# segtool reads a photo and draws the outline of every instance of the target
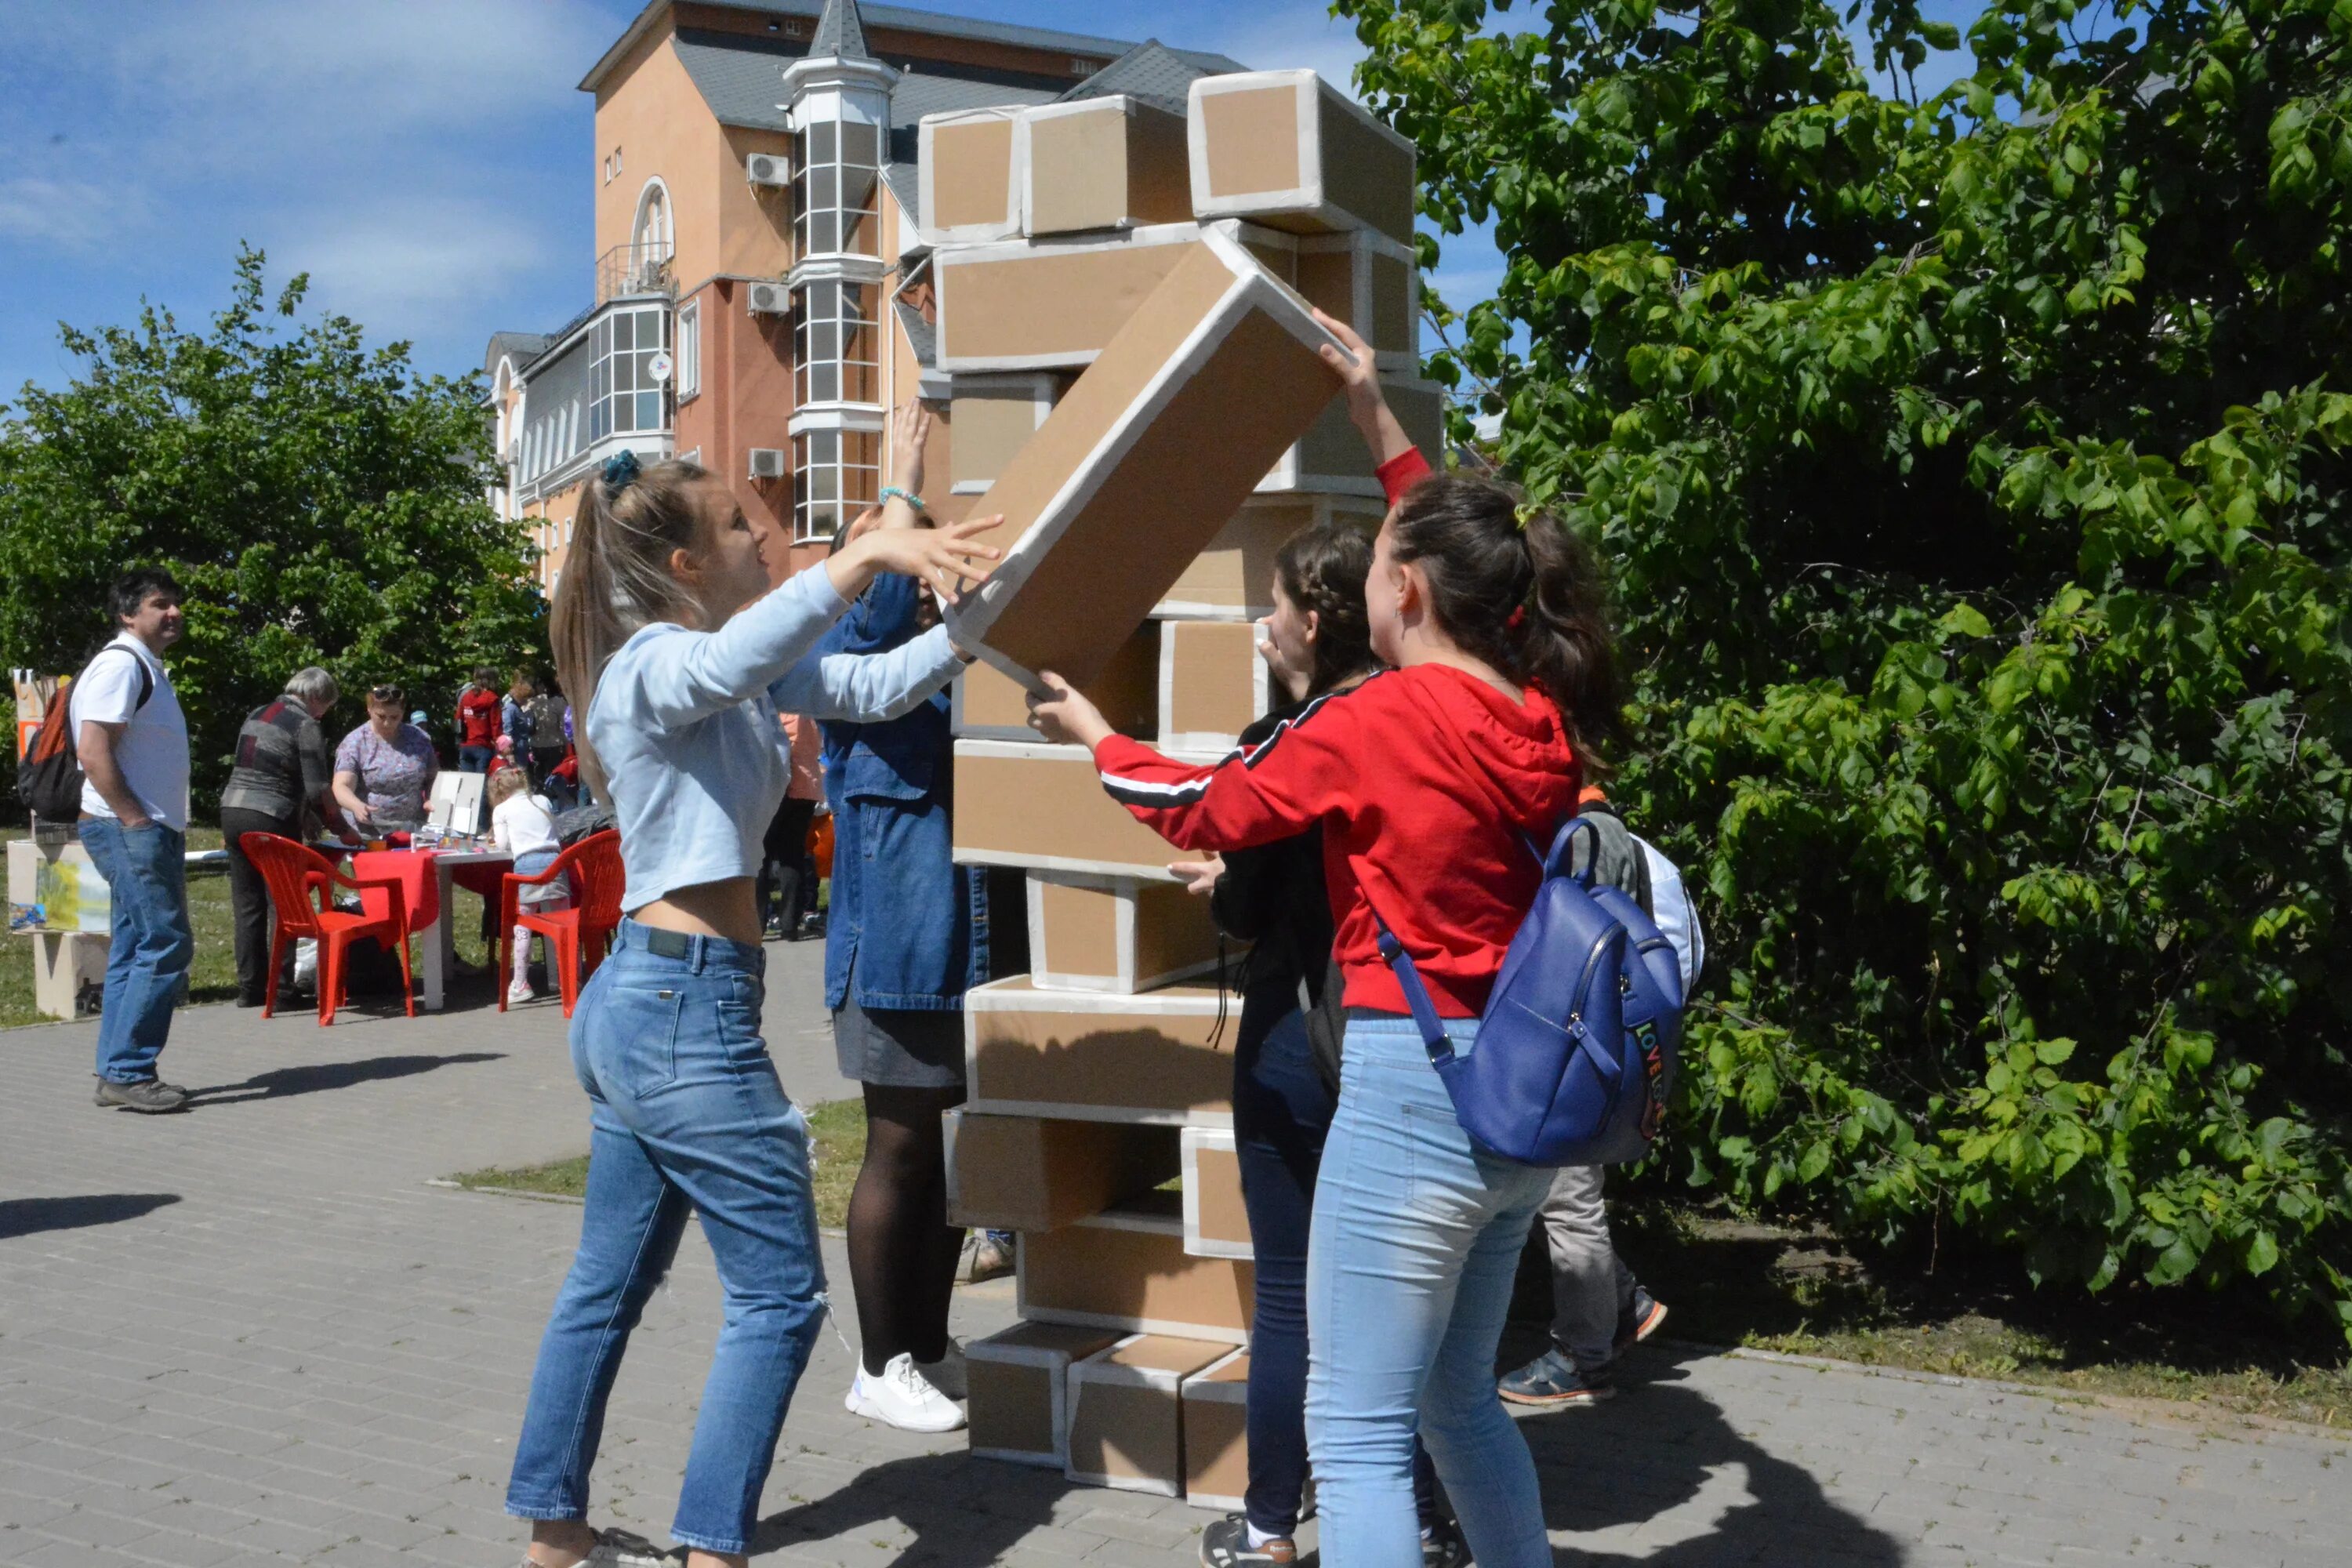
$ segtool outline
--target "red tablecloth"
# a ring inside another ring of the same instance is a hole
[[[388,849],[359,852],[352,856],[351,875],[362,882],[398,882],[403,889],[409,931],[428,928],[439,918],[438,879],[431,867],[438,850]],[[455,882],[495,903],[502,877],[512,867],[510,861],[462,865],[453,868]],[[389,911],[386,893],[371,888],[361,894],[366,913],[381,919]]]

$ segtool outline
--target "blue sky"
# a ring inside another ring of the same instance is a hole
[[[131,321],[143,295],[194,322],[220,305],[240,238],[268,251],[274,280],[308,270],[313,304],[353,316],[375,341],[411,339],[422,368],[457,373],[477,366],[490,331],[546,329],[571,317],[591,292],[592,105],[574,84],[640,7],[635,0],[0,0],[0,268],[10,302],[0,317],[0,403],[28,379],[55,386],[74,370],[57,341],[58,321],[86,327]],[[918,0],[930,9],[1223,51],[1256,68],[1313,66],[1343,86],[1359,46],[1314,0]],[[1451,302],[1464,306],[1489,290],[1501,268],[1491,247],[1475,237],[1451,247],[1437,280]]]

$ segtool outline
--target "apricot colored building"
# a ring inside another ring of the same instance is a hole
[[[795,568],[816,559],[835,529],[890,483],[881,437],[888,408],[911,397],[944,400],[948,382],[934,367],[929,252],[921,237],[917,124],[927,114],[1123,93],[1181,107],[1192,79],[1244,68],[1226,57],[845,0],[652,0],[579,84],[595,96],[595,264],[593,299],[574,319],[550,333],[494,333],[485,361],[505,480],[492,502],[531,530],[546,589],[559,583],[583,485],[615,452],[693,458],[727,480],[749,512],[789,532]],[[938,512],[954,516],[952,436],[941,400],[924,492]]]

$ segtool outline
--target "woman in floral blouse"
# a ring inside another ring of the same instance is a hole
[[[404,692],[395,685],[380,685],[371,689],[367,702],[369,721],[347,734],[336,750],[333,787],[336,802],[365,837],[414,829],[425,822],[425,798],[439,770],[438,759],[425,732],[404,720]]]

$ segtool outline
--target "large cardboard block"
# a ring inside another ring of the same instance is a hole
[[[1296,288],[1316,307],[1347,322],[1375,351],[1377,366],[1384,371],[1419,372],[1419,306],[1417,260],[1413,248],[1370,229],[1347,234],[1300,237],[1295,267]]]
[[[1089,237],[982,245],[939,251],[932,261],[938,301],[938,368],[950,373],[1082,369],[1094,362],[1181,262],[1200,249],[1200,226],[1188,223],[1154,226]]]
[[[1032,978],[1042,988],[1129,995],[1213,971],[1220,963],[1220,936],[1206,900],[1191,894],[1179,883],[1034,869],[1027,877],[1027,909]],[[1237,960],[1243,948],[1236,943],[1228,955]]]
[[[918,129],[920,234],[932,246],[969,244],[1013,237],[1021,232],[1020,178],[1014,161],[1019,109],[1005,106],[924,116]]]
[[[1192,1256],[1246,1259],[1254,1257],[1248,1217],[1242,1193],[1241,1175],[1234,1132],[1228,1129],[1186,1128],[1181,1131],[1184,1251]]]
[[[1272,613],[1271,589],[1276,552],[1294,535],[1319,523],[1339,521],[1373,534],[1384,516],[1384,502],[1367,497],[1301,493],[1254,497],[1233,517],[1171,588],[1152,613],[1160,619],[1253,620]]]
[[[1113,1210],[1061,1230],[1020,1236],[1017,1298],[1023,1318],[1146,1332],[1165,1332],[1234,1344],[1245,1343],[1254,1304],[1254,1271],[1245,1260],[1192,1257],[1184,1252],[1181,1215]]]
[[[974,987],[965,996],[969,1110],[1099,1121],[1230,1127],[1234,1035],[1240,999],[1212,985],[1181,984],[1132,997],[1041,989],[1026,975]]]
[[[1332,340],[1312,319],[1304,302],[1229,236],[1208,232],[1076,382],[976,508],[1004,514],[1011,544],[991,580],[950,609],[963,639],[1001,668],[1027,679],[1046,669],[1078,682],[1089,679],[1244,501],[1261,477],[1334,400],[1338,378],[1318,355]]]
[[[953,376],[948,425],[952,434],[953,479],[950,492],[959,495],[984,493],[995,481],[1006,463],[1041,428],[1065,384],[1061,377],[1046,371],[992,374],[970,374]]]
[[[1184,857],[1105,794],[1090,753],[1082,746],[961,739],[955,743],[954,857],[959,863],[1007,866],[1172,880],[1168,863]]]
[[[1118,1342],[1116,1331],[1026,1321],[966,1346],[969,1392],[968,1432],[974,1455],[1060,1469],[1067,1456],[1067,1374],[1069,1367]]]
[[[1024,226],[1032,237],[1190,221],[1192,217],[1185,121],[1181,117],[1122,94],[1036,107],[1024,110],[1015,130],[1017,164],[1022,168]]]
[[[1328,85],[1312,68],[1203,77],[1191,84],[1189,100],[1190,156],[1193,209],[1201,218],[1246,217],[1268,226],[1309,234],[1371,228],[1404,244],[1412,240],[1416,199],[1414,144]]]
[[[1163,624],[1160,682],[1161,727],[1159,744],[1165,748],[1223,752],[1237,746],[1242,731],[1268,711],[1272,688],[1270,672],[1257,647],[1259,629],[1253,622],[1173,621]]]
[[[1135,631],[1102,672],[1081,689],[1118,732],[1150,741],[1159,731],[1160,626],[1148,621]],[[1011,676],[985,663],[974,661],[956,681],[951,699],[951,726],[958,737],[1036,742],[1027,723],[1026,688]]]
[[[1056,1229],[1150,1192],[1179,1173],[1178,1131],[1167,1128],[992,1114],[958,1108],[944,1114],[949,1222],[962,1226],[1041,1231]]]
[[[1249,1352],[1238,1350],[1184,1381],[1181,1392],[1185,1470],[1185,1499],[1190,1506],[1234,1511],[1244,1509],[1248,1476],[1246,1436]]]
[[[1258,486],[1259,493],[1343,494],[1384,501],[1384,492],[1368,446],[1348,415],[1344,400],[1335,399],[1292,447],[1286,451]],[[1413,377],[1383,376],[1383,394],[1405,433],[1436,469],[1444,468],[1445,392],[1440,384]]]
[[[1185,1478],[1181,1393],[1185,1381],[1230,1354],[1227,1345],[1150,1334],[1135,1336],[1078,1363],[1070,1370],[1067,1477],[1076,1481],[1171,1497],[1183,1495]]]

